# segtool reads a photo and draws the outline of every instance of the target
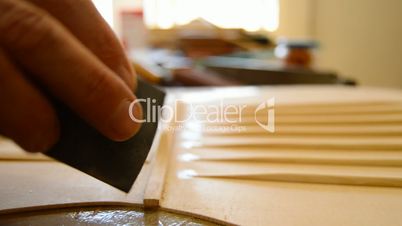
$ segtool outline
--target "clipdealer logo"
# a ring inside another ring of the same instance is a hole
[[[259,126],[265,130],[270,132],[273,133],[275,132],[275,112],[274,108],[275,104],[275,98],[273,97],[266,101],[265,101],[258,105],[254,113],[254,117],[256,122]],[[258,117],[258,113],[263,111],[266,111],[266,120],[265,122],[261,122],[260,118]]]
[[[243,120],[243,111],[249,106],[245,104],[241,105],[229,104],[225,104],[222,99],[218,104],[195,104],[187,103],[177,99],[173,105],[157,105],[156,99],[147,98],[145,99],[137,99],[130,104],[129,109],[129,115],[132,120],[137,123],[154,123],[158,121],[158,119],[163,122],[168,122],[175,121],[173,122],[183,123],[187,122],[192,123],[199,123],[201,124],[210,123],[214,130],[223,130],[221,131],[234,130],[241,131],[245,130],[244,128],[240,130],[239,128]],[[263,129],[274,134],[275,130],[275,112],[274,108],[275,104],[275,98],[271,98],[257,105],[254,111],[254,119],[257,125],[258,125]],[[136,118],[133,113],[134,105],[141,102],[146,114],[142,119]],[[186,115],[178,118],[176,114],[184,102],[188,110]],[[214,123],[224,123],[223,128],[219,129]]]

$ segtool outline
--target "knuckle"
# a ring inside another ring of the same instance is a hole
[[[102,101],[101,96],[106,92],[111,89],[111,82],[108,75],[107,76],[107,71],[101,68],[95,68],[89,73],[90,79],[88,79],[89,83],[88,82],[86,97],[85,95],[86,104],[93,105],[91,104],[96,104]]]
[[[110,40],[102,39],[97,42],[99,43],[107,43],[107,45],[98,45],[93,47],[93,49],[95,49],[94,53],[107,65],[113,69],[115,69],[122,65],[123,65],[127,62],[125,62],[126,56],[119,45],[113,42],[115,40]]]
[[[0,30],[4,35],[0,38],[5,46],[5,47],[10,46],[19,50],[23,50],[25,51],[33,48],[37,48],[51,35],[52,31],[50,22],[49,17],[44,11],[33,9],[29,7],[23,5],[13,4],[9,4],[7,10],[2,12],[0,18]]]
[[[104,48],[100,49],[100,58],[101,58],[107,62],[105,63],[109,63],[112,65],[119,65],[123,63],[124,63],[125,55],[120,49],[119,47],[114,48],[106,47],[108,48]]]

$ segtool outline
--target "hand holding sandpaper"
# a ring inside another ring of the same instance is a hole
[[[126,140],[138,132],[140,125],[132,121],[128,114],[129,104],[136,98],[132,91],[136,86],[136,80],[135,75],[116,37],[98,13],[90,0],[58,0],[0,0],[0,133],[11,138],[28,151],[46,151],[59,140],[61,124],[54,105],[47,97],[55,98],[106,137],[118,141]],[[142,114],[141,107],[137,105],[134,109],[134,115],[139,119]]]

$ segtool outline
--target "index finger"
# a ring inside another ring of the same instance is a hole
[[[136,80],[135,73],[125,54],[123,49],[116,36],[101,16],[91,1],[85,0],[28,0],[37,6],[45,10],[60,22],[77,38],[101,60],[106,65],[122,78],[131,89],[135,89],[136,85]]]
[[[130,103],[135,100],[135,96],[119,77],[96,57],[56,20],[40,9],[23,1],[7,0],[0,0],[0,44],[16,62],[29,72],[35,80],[46,88],[52,94],[67,105],[80,116],[106,136],[115,140],[126,140],[137,132],[140,125],[132,121],[129,115]],[[138,104],[133,113],[141,118],[142,111]]]

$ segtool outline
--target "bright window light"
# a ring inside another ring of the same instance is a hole
[[[241,28],[250,31],[264,30],[273,32],[279,27],[279,0],[144,0],[144,9],[145,21],[148,27],[153,28],[167,29],[172,28],[178,25],[183,25],[189,23],[197,18],[201,18],[221,28]]]
[[[113,1],[111,0],[92,0],[97,9],[102,16],[109,25],[112,29],[113,27]]]

